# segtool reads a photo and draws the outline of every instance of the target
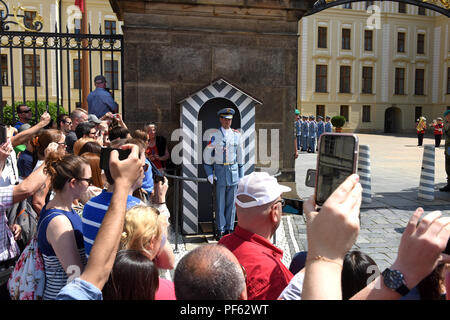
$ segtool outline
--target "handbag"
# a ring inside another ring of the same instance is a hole
[[[14,300],[42,300],[45,286],[45,274],[43,257],[39,249],[37,237],[39,232],[39,228],[42,224],[44,220],[53,215],[52,213],[43,219],[43,220],[39,225],[38,230],[28,245],[27,245],[17,261],[8,281],[7,285],[11,299]]]

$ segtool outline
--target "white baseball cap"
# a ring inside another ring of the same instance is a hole
[[[243,208],[249,208],[263,205],[271,202],[277,199],[282,193],[291,191],[291,188],[278,184],[278,183],[275,177],[271,176],[266,172],[254,172],[241,178],[238,187],[235,201],[237,205]],[[237,198],[242,195],[245,195],[255,200],[254,201],[242,202]]]

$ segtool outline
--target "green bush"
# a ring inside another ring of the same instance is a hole
[[[18,116],[15,109],[15,115],[17,119],[13,120],[12,115],[12,105],[6,105],[3,109],[3,123],[10,125],[14,125],[17,120],[18,122]],[[49,112],[53,121],[56,121],[57,115],[58,115],[56,102],[49,102]],[[39,121],[40,117],[46,110],[46,101],[38,101],[37,106],[38,112],[37,117],[37,121]],[[32,111],[33,116],[29,124],[32,126],[36,124],[35,119],[35,101],[27,101],[26,104]],[[60,106],[60,114],[67,114],[63,107]],[[19,101],[15,103],[15,107],[23,103]]]
[[[337,128],[342,128],[344,125],[346,121],[345,117],[343,116],[333,116],[331,120],[332,125]]]

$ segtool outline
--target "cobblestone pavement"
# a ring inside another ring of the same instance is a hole
[[[421,205],[425,209],[425,214],[435,210],[441,210],[445,216],[450,216],[450,193],[439,192],[438,188],[446,183],[443,148],[436,149],[435,156],[435,199],[431,201],[422,200],[417,198],[417,193],[420,182],[421,165],[423,154],[423,148],[417,147],[417,137],[358,134],[360,144],[366,144],[370,146],[371,157],[372,203],[362,203],[360,219],[361,225],[359,235],[355,244],[352,249],[363,251],[374,259],[381,271],[394,262],[402,233],[414,210]],[[277,231],[274,241],[277,246],[284,251],[283,261],[288,267],[293,256],[297,252],[307,250],[306,229],[302,215],[285,214]],[[307,169],[315,168],[317,154],[301,153],[296,162],[296,183],[286,183],[296,191],[296,195],[304,200],[313,194],[313,188],[305,187],[304,182]],[[179,237],[178,251],[176,255],[176,262],[190,250],[199,245],[209,242],[214,242],[210,234],[188,237]],[[164,271],[162,275],[168,278],[173,277],[173,271],[169,272]],[[424,144],[434,144],[434,139],[424,138]],[[168,238],[175,249],[174,232]]]

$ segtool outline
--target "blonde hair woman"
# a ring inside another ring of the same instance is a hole
[[[157,209],[148,206],[138,205],[128,210],[125,217],[124,227],[120,245],[121,249],[130,249],[139,251],[153,261],[158,268],[163,269],[174,269],[175,263],[175,257],[171,246],[167,239],[167,229],[168,225],[167,218],[159,213]],[[172,282],[165,279],[161,278],[159,284],[159,288],[156,294],[155,300],[168,300],[175,299],[174,287]]]

